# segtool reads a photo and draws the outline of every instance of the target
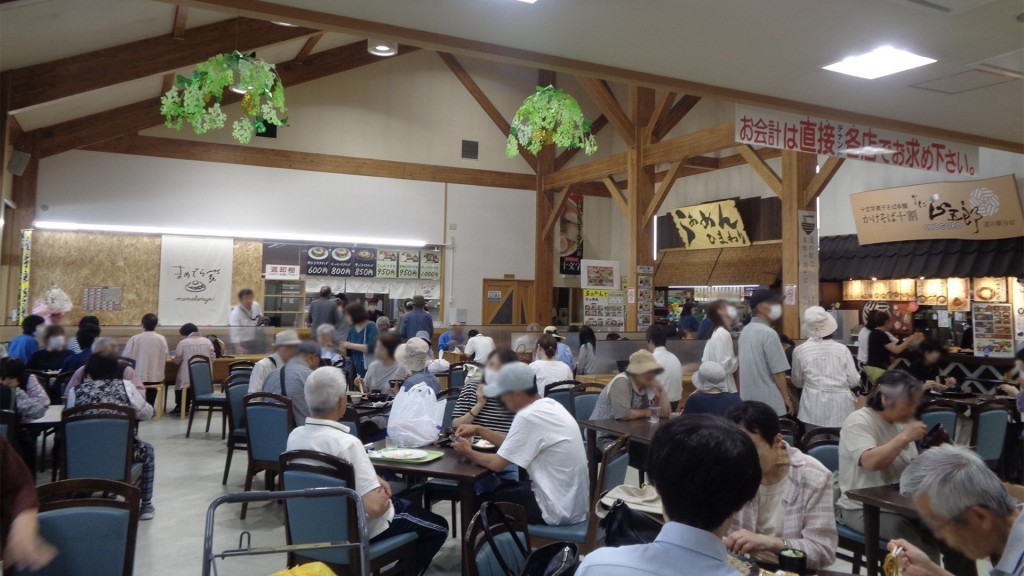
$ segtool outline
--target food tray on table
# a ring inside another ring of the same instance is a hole
[[[369,452],[368,457],[373,461],[409,464],[423,464],[435,461],[443,457],[444,453],[440,451],[398,448],[394,448]]]

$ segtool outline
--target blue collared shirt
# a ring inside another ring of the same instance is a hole
[[[402,390],[408,390],[417,384],[424,383],[431,387],[436,394],[440,393],[440,387],[438,379],[426,369],[419,371],[414,371],[405,381],[402,386]]]
[[[570,347],[564,343],[559,341],[557,344],[557,349],[555,359],[568,365],[572,370],[576,370],[576,363]]]
[[[1018,509],[1019,515],[1015,521],[1004,550],[999,562],[990,573],[993,576],[1024,576],[1024,510]]]
[[[453,346],[463,346],[465,343],[465,335],[454,336],[450,330],[445,332],[439,337],[437,347],[438,351],[451,351]]]
[[[655,541],[651,544],[599,549],[586,556],[577,572],[577,576],[665,576],[672,575],[717,576],[736,576],[738,572],[727,563],[727,553],[721,539],[710,532],[679,523],[669,522],[663,527]]]
[[[421,331],[425,331],[432,336],[434,327],[431,315],[422,309],[415,308],[403,316],[399,334],[403,341],[405,341],[416,336],[417,332]]]

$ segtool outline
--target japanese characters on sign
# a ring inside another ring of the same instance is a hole
[[[622,291],[598,289],[585,289],[583,293],[584,307],[584,323],[589,326],[619,329],[624,326],[625,308],[625,296]]]
[[[943,238],[948,239],[986,240],[1024,236],[1024,213],[1014,177],[1010,175],[985,180],[926,184],[851,194],[850,199],[857,230],[858,240],[861,245],[894,241]]]
[[[233,240],[229,238],[211,238],[164,235],[161,239],[161,258],[158,313],[164,323],[170,325],[190,322],[200,325],[223,325],[232,303]],[[99,297],[102,304],[105,294]]]
[[[277,265],[269,264],[265,266],[265,279],[274,280],[296,280],[300,278],[299,266],[293,265]]]
[[[300,272],[308,276],[318,276],[418,280],[438,280],[440,276],[440,252],[435,250],[404,250],[383,248],[311,246],[303,247],[303,262],[301,266],[273,265],[278,268],[295,268],[295,276],[284,279],[297,279]],[[271,278],[267,264],[267,278]]]
[[[685,249],[701,249],[749,246],[750,241],[733,199],[673,209],[670,213],[675,224]]]
[[[888,165],[919,169],[952,175],[973,176],[977,171],[979,154],[977,147],[931,138],[915,136],[853,123],[767,110],[736,105],[735,141],[757,146],[849,158]]]
[[[582,274],[581,277],[581,288],[608,289],[618,289],[620,285],[619,265],[618,261],[593,260],[585,259],[581,261]]]
[[[581,261],[583,254],[583,239],[582,235],[584,202],[582,193],[570,193],[565,202],[559,221],[559,234],[556,239],[560,256],[559,261],[559,270],[562,275],[581,275]]]
[[[798,269],[797,302],[801,317],[807,308],[819,305],[819,257],[818,244],[817,211],[798,211],[798,216],[800,228],[798,234]]]

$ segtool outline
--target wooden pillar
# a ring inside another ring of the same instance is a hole
[[[553,308],[554,242],[550,233],[545,234],[545,225],[552,211],[552,202],[551,193],[546,190],[545,177],[554,171],[555,147],[550,145],[543,147],[537,156],[536,200],[535,215],[535,237],[534,312],[533,321],[546,325],[551,322]],[[556,80],[555,72],[540,70],[538,74],[538,85],[543,86],[554,85]]]
[[[12,176],[12,201],[17,207],[14,211],[13,221],[4,221],[2,250],[0,250],[0,262],[5,272],[6,279],[3,298],[3,323],[12,323],[8,318],[9,311],[18,307],[22,250],[21,241],[21,230],[32,228],[36,213],[36,195],[39,163],[35,145],[29,147],[31,158],[21,176]]]
[[[782,155],[781,188],[782,216],[782,279],[784,291],[791,287],[796,287],[796,303],[784,305],[782,329],[786,335],[795,339],[800,337],[801,316],[804,309],[810,305],[817,305],[817,254],[814,255],[815,262],[804,262],[805,270],[813,263],[814,273],[813,289],[804,281],[804,294],[800,294],[800,238],[804,233],[801,229],[801,216],[808,216],[807,212],[816,212],[816,207],[812,201],[809,206],[805,205],[805,191],[815,177],[816,156],[812,154],[783,150]]]
[[[634,144],[628,148],[628,164],[627,168],[629,185],[628,196],[628,259],[625,272],[627,279],[626,290],[637,288],[637,266],[653,265],[654,261],[653,257],[652,230],[649,219],[645,219],[645,214],[654,196],[655,188],[655,166],[646,166],[643,152],[645,146],[651,142],[651,131],[647,129],[655,108],[655,90],[631,85],[629,93],[629,115],[635,135]],[[632,304],[627,301],[626,312],[626,331],[636,331],[638,327],[637,299],[635,295]]]

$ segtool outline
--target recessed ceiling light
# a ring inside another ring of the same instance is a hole
[[[397,42],[384,40],[370,39],[368,42],[368,53],[379,56],[392,56],[397,54],[398,50],[398,46]]]
[[[286,22],[280,21],[272,21],[273,24],[286,27],[297,27],[298,25]]]
[[[824,69],[840,73],[867,79],[874,79],[936,62],[936,60],[918,55],[888,46],[883,46],[864,54],[848,57],[839,62],[823,67]]]
[[[517,0],[520,2],[531,4],[535,3],[538,0]]]

